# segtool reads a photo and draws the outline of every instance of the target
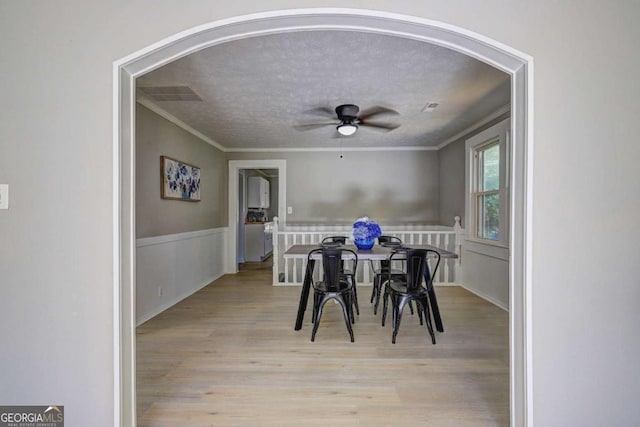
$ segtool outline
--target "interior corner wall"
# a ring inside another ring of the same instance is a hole
[[[346,151],[341,154],[337,150],[316,152],[232,152],[226,154],[230,160],[283,159],[287,160],[287,206],[292,207],[292,214],[287,215],[287,224],[316,224],[347,225],[357,218],[366,215],[376,219],[380,224],[438,224],[438,190],[439,186],[438,157],[436,151]]]
[[[460,216],[461,220],[461,226],[466,229],[465,200],[465,179],[466,175],[465,164],[465,141],[472,136],[490,127],[508,117],[510,113],[506,113],[480,126],[438,150],[439,176],[439,220],[441,225],[453,226],[455,216]]]
[[[453,226],[455,216],[460,216],[463,228],[465,223],[465,161],[464,140],[460,139],[438,150],[439,172],[439,193],[440,197],[439,212],[439,218],[442,225]]]
[[[216,148],[153,112],[140,104],[136,104],[136,238],[142,238],[218,228],[227,226],[227,208],[228,174],[225,154]],[[201,201],[195,202],[161,199],[160,156],[164,155],[201,168]]]

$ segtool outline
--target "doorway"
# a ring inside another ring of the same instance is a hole
[[[250,262],[256,262],[255,258],[246,256],[246,236],[245,232],[247,226],[259,228],[257,224],[261,222],[267,224],[279,215],[279,205],[278,201],[279,189],[279,169],[240,169],[238,177],[238,181],[237,202],[238,206],[237,231],[237,256],[236,262],[240,271],[240,265]],[[252,206],[249,202],[249,178],[257,176],[267,180],[270,189],[269,206],[265,207]],[[249,225],[246,223],[253,223]]]
[[[229,160],[228,165],[228,221],[229,221],[227,254],[233,254],[226,257],[226,273],[236,273],[238,270],[238,263],[239,241],[240,237],[239,228],[243,222],[243,218],[240,209],[241,204],[237,199],[241,189],[240,172],[243,170],[273,170],[278,177],[277,198],[277,214],[280,224],[286,224],[286,160]]]
[[[305,29],[346,29],[373,32],[412,39],[448,47],[487,63],[509,74],[512,82],[512,130],[513,150],[511,190],[512,213],[510,255],[510,352],[511,378],[510,397],[512,425],[524,425],[532,419],[531,364],[531,234],[531,200],[533,107],[532,103],[533,61],[529,56],[467,30],[438,22],[385,12],[344,9],[302,9],[261,13],[228,19],[201,26],[172,37],[114,63],[114,154],[114,330],[115,418],[123,425],[135,425],[135,213],[134,193],[135,175],[134,159],[135,87],[136,77],[201,48],[245,37],[287,31],[301,31]],[[229,161],[229,172],[230,200],[227,254],[236,254],[237,234],[237,192],[238,174]],[[286,221],[284,213],[286,189],[282,189],[286,179],[284,164],[280,174],[279,216]],[[227,256],[226,268],[227,273],[238,271],[234,256]]]

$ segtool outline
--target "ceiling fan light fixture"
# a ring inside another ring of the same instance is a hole
[[[357,131],[358,127],[357,125],[350,123],[343,123],[337,126],[337,130],[339,134],[344,136],[348,136],[352,135]]]

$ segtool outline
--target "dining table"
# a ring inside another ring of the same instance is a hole
[[[307,262],[294,329],[301,330],[302,326],[311,288],[316,261],[322,259],[322,254],[318,252],[309,257],[309,253],[315,249],[321,248],[322,244],[294,244],[284,252],[283,257],[290,259],[305,259],[309,258]],[[386,260],[396,251],[408,249],[426,249],[436,251],[440,254],[441,259],[446,259],[459,258],[456,253],[426,244],[411,244],[400,246],[390,246],[376,245],[370,249],[359,249],[354,245],[347,245],[341,246],[347,249],[353,250],[358,255],[358,262],[367,260],[374,261]],[[434,287],[430,286],[428,292],[429,303],[437,331],[444,332],[442,320]],[[437,271],[430,272],[425,268],[425,280],[430,281],[429,273],[434,278]],[[349,256],[353,257],[350,252],[345,252],[344,259],[349,259]]]

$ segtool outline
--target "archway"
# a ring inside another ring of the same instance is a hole
[[[487,63],[509,74],[512,82],[512,145],[511,210],[512,214],[510,252],[510,400],[512,425],[527,425],[532,418],[531,365],[531,274],[532,150],[532,84],[533,61],[531,57],[473,32],[446,24],[419,18],[377,11],[346,9],[296,9],[255,14],[220,20],[179,33],[114,63],[114,212],[114,372],[115,376],[114,395],[115,418],[123,425],[135,425],[135,165],[134,161],[135,85],[136,77],[198,50],[228,41],[266,34],[313,29],[363,31],[408,38],[447,47]]]

